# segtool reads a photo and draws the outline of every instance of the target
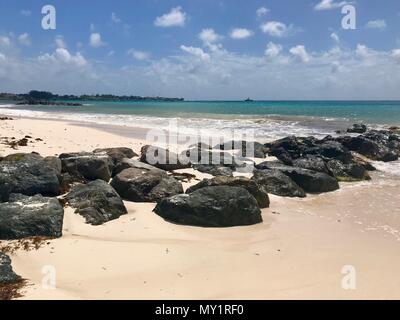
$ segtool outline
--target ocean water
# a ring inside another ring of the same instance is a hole
[[[357,122],[362,122],[374,128],[378,128],[396,125],[400,125],[400,101],[254,101],[250,102],[238,101],[196,101],[174,102],[96,102],[90,101],[79,107],[67,106],[18,106],[5,102],[0,105],[0,113],[7,115],[69,120],[101,124],[108,124],[147,128],[168,129],[171,120],[177,120],[180,133],[196,134],[199,130],[206,131],[210,136],[219,135],[226,130],[233,130],[240,132],[252,131],[256,139],[265,140],[275,139],[290,135],[306,135],[324,136],[328,134],[334,135],[336,130],[342,130]]]

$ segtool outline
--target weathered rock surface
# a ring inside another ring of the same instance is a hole
[[[66,197],[67,204],[76,209],[75,213],[79,214],[85,218],[87,223],[94,225],[99,225],[118,218],[122,215],[126,214],[127,210],[122,200],[116,191],[108,184],[102,180],[96,180],[86,184],[82,184],[74,186],[71,191]]]
[[[189,194],[178,195],[163,199],[157,205],[154,212],[168,221],[180,224],[204,227],[228,227],[250,225],[256,224],[262,222],[261,212],[258,206],[256,199],[245,189],[240,187],[218,186],[212,186],[199,189]]]
[[[92,152],[99,154],[104,153],[108,155],[113,161],[115,165],[119,163],[122,159],[127,158],[129,159],[138,156],[132,149],[124,147],[118,147],[114,148],[102,148],[96,149]]]
[[[45,196],[55,196],[59,195],[60,187],[57,171],[48,165],[48,162],[44,161],[42,157],[36,154],[13,154],[5,157],[0,163],[0,201],[8,201],[9,195],[12,193],[18,193],[30,196],[41,194]]]
[[[191,167],[190,161],[183,162],[179,156],[175,153],[166,149],[159,147],[147,145],[141,148],[141,156],[140,160],[145,163],[152,165],[163,170],[169,171],[187,168]]]
[[[123,158],[115,167],[113,173],[114,176],[126,169],[133,168],[139,169],[143,169],[148,171],[157,172],[161,174],[167,175],[167,172],[163,170],[148,164],[135,159],[133,159]]]
[[[229,141],[222,144],[221,144],[214,146],[214,149],[227,150],[240,150],[240,155],[245,157],[264,158],[265,158],[267,153],[270,150],[262,144],[257,142],[249,141]]]
[[[367,132],[367,126],[363,124],[353,124],[353,126],[352,127],[347,129],[347,132],[350,133],[359,133],[361,134]]]
[[[344,182],[349,182],[367,180],[372,180],[368,173],[366,169],[361,165],[354,163],[348,164],[344,164],[337,160],[332,160],[327,163],[327,166],[332,175],[339,181]]]
[[[204,173],[210,174],[214,176],[231,176],[233,175],[233,171],[230,167],[226,167],[221,165],[205,165],[200,164],[196,165],[193,165],[193,168],[198,171]]]
[[[159,201],[163,198],[178,194],[183,193],[183,188],[181,183],[172,177],[166,176],[163,172],[151,171],[145,169],[131,168],[122,171],[112,179],[111,185],[123,199],[136,202],[155,202]]]
[[[8,202],[4,203],[0,203],[0,240],[6,240],[19,239],[33,236],[52,237],[56,238],[62,236],[62,230],[64,211],[57,198],[48,198],[38,195],[31,197],[18,194],[12,194]]]
[[[66,172],[75,177],[83,178],[89,180],[95,180],[100,179],[109,182],[113,168],[113,161],[107,154],[103,153],[98,153],[80,152],[78,153],[64,153],[59,156],[62,162],[62,172]]]
[[[252,178],[259,186],[265,192],[284,197],[298,197],[302,198],[307,196],[303,189],[299,186],[291,179],[286,175],[278,170],[272,169],[270,170],[256,170]]]
[[[205,179],[197,184],[187,189],[186,193],[191,193],[202,188],[212,186],[227,186],[242,187],[246,189],[250,194],[252,194],[257,201],[260,208],[269,208],[270,201],[267,192],[261,189],[255,181],[244,177],[227,177],[221,176],[210,179]]]
[[[11,260],[8,255],[5,254],[0,251],[0,285],[3,284],[8,284],[16,282],[20,280],[21,279],[13,270],[11,264]]]

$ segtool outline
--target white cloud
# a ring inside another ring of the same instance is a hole
[[[47,53],[38,57],[38,60],[42,62],[55,62],[59,63],[68,64],[80,67],[87,65],[87,61],[86,60],[79,52],[75,55],[72,55],[67,49],[63,48],[57,48],[53,54],[51,54]]]
[[[64,36],[59,35],[57,36],[56,36],[55,40],[55,44],[57,48],[67,48],[67,45],[63,37]]]
[[[356,49],[356,53],[357,57],[362,58],[364,59],[370,57],[372,53],[368,47],[364,45],[360,44],[358,44]]]
[[[187,14],[183,12],[181,7],[174,7],[176,8],[172,8],[170,12],[159,17],[158,16],[154,22],[154,25],[158,27],[170,27],[177,26],[182,27],[185,25]]]
[[[31,45],[31,41],[30,37],[28,33],[24,33],[18,36],[18,42],[22,45],[26,46],[30,46]]]
[[[265,55],[270,58],[273,58],[278,57],[282,50],[282,46],[278,44],[272,43],[274,42],[269,42],[265,51]]]
[[[315,5],[314,9],[318,11],[326,10],[330,10],[340,8],[347,4],[349,4],[350,3],[346,1],[336,2],[333,0],[322,0],[322,1]]]
[[[92,33],[90,36],[89,45],[95,48],[96,48],[100,47],[105,45],[105,44],[102,40],[100,33]]]
[[[144,61],[149,59],[150,58],[150,54],[148,52],[136,50],[134,49],[129,49],[127,53],[133,58],[140,61]]]
[[[330,36],[333,41],[338,44],[340,43],[340,38],[337,34],[333,32]]]
[[[261,8],[257,9],[256,13],[258,17],[261,17],[267,14],[270,10],[268,8],[264,7],[259,7]]]
[[[387,25],[385,20],[381,19],[377,20],[373,20],[369,21],[366,25],[366,28],[371,29],[377,29],[382,30],[386,29]]]
[[[210,28],[206,28],[201,31],[199,35],[199,39],[203,41],[204,44],[207,44],[214,43],[223,38],[212,29]]]
[[[0,61],[5,61],[6,60],[6,56],[4,54],[0,53]]]
[[[392,57],[400,62],[400,49],[394,49],[391,53],[391,55]]]
[[[116,24],[121,23],[122,21],[117,15],[116,13],[112,12],[111,15],[111,21]]]
[[[243,28],[236,28],[234,29],[233,29],[230,35],[231,38],[234,39],[245,39],[252,36],[253,34],[254,33],[250,30]]]
[[[270,35],[270,36],[277,37],[285,37],[290,35],[293,31],[293,26],[288,26],[284,23],[277,21],[270,21],[265,23],[260,26],[262,31],[263,32]]]
[[[0,36],[0,46],[2,47],[6,47],[10,46],[11,42],[10,38],[6,36]]]
[[[297,59],[302,62],[305,63],[309,62],[310,61],[310,57],[306,50],[306,49],[304,45],[299,45],[295,47],[292,47],[289,52]]]
[[[20,14],[21,12],[21,15],[28,17],[26,16],[31,16],[32,12],[29,10],[21,10]]]
[[[189,47],[182,45],[180,46],[181,50],[197,57],[201,59],[201,60],[208,61],[210,60],[210,55],[204,52],[203,49],[194,47]]]

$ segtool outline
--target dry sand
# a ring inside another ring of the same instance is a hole
[[[372,182],[342,185],[342,189],[332,193],[300,199],[289,199],[271,196],[271,208],[263,210],[263,223],[255,226],[220,229],[199,228],[170,224],[151,212],[155,204],[126,203],[129,213],[119,219],[97,227],[85,224],[83,218],[68,209],[65,214],[63,237],[53,241],[36,251],[17,251],[12,257],[14,270],[29,281],[30,285],[23,291],[25,299],[358,299],[400,299],[400,278],[398,274],[400,267],[400,207],[399,178],[383,177],[381,173],[374,173]],[[18,119],[0,122],[0,136],[21,138],[27,135],[45,140],[19,148],[18,152],[36,151],[43,155],[52,155],[70,151],[88,151],[100,147],[128,146],[138,152],[145,141],[138,138],[138,131],[131,136],[103,128],[87,127],[59,121]],[[348,290],[342,289],[342,267],[352,265],[356,272],[356,289]],[[54,266],[56,271],[56,289],[47,289],[42,286],[43,266]],[[0,145],[0,155],[17,152],[4,145]]]

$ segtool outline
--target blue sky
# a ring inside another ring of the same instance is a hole
[[[103,93],[176,96],[188,99],[241,99],[248,96],[259,99],[400,99],[400,4],[398,0],[361,0],[355,1],[317,0],[220,1],[210,0],[147,0],[81,1],[56,1],[0,0],[0,91],[23,92],[33,88],[53,91],[59,93]],[[41,8],[49,3],[56,8],[57,30],[43,30],[41,26]],[[344,30],[341,25],[342,16],[341,7],[350,4],[356,8],[357,30]]]

